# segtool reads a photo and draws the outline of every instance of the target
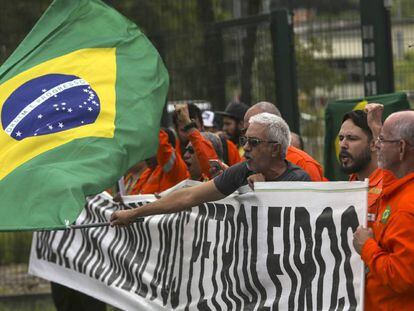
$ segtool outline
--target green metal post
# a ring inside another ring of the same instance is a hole
[[[270,26],[274,56],[273,59],[275,78],[277,106],[292,131],[300,133],[298,98],[297,87],[296,64],[294,44],[293,21],[292,14],[285,9],[271,11],[270,17],[271,21]]]
[[[380,94],[390,93],[394,92],[394,84],[393,61],[391,35],[390,10],[391,0],[360,0],[361,17],[362,37],[363,60],[364,82],[365,96]]]

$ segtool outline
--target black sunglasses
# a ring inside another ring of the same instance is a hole
[[[243,146],[247,143],[253,148],[257,146],[261,143],[274,143],[279,144],[279,142],[275,141],[262,140],[258,138],[252,137],[241,136],[239,139],[240,145]]]

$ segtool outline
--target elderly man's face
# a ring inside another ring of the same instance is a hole
[[[368,166],[371,160],[371,142],[368,135],[359,127],[355,125],[351,119],[347,119],[342,125],[338,135],[340,148],[339,159],[341,168],[346,174],[350,174],[359,172]]]
[[[392,124],[386,119],[382,128],[379,136],[379,140],[377,140],[376,144],[378,160],[378,166],[381,168],[393,171],[395,171],[400,163],[399,154],[399,137],[395,137],[392,132]]]
[[[244,156],[246,159],[249,169],[254,171],[258,173],[263,173],[267,172],[270,167],[273,160],[272,157],[272,148],[274,148],[275,144],[265,142],[268,140],[267,130],[265,126],[257,123],[249,124],[246,134],[247,142],[243,146],[245,152]],[[255,138],[262,141],[256,145],[251,144]],[[249,139],[251,140],[249,143]]]

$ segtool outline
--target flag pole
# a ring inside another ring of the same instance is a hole
[[[72,225],[68,228],[73,229],[81,229],[94,228],[99,227],[110,226],[110,222],[100,222],[98,223],[92,223],[86,224]],[[121,197],[125,195],[125,192],[124,179],[122,175],[121,177],[115,185],[116,191],[120,196]],[[138,218],[132,223],[136,223],[141,222],[145,219],[143,218]]]
[[[81,224],[75,225],[70,225],[68,229],[83,229],[94,228],[99,227],[110,226],[110,222],[100,222],[96,223]],[[142,216],[141,218],[137,218],[137,219],[132,222],[134,223],[139,223],[144,221],[144,219]]]

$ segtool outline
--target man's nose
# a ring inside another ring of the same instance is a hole
[[[348,149],[349,145],[348,147],[348,143],[346,139],[345,138],[339,141],[339,145],[341,149]]]
[[[242,146],[245,152],[247,151],[247,152],[251,151],[251,147],[248,142],[247,140],[243,146]]]
[[[381,146],[381,143],[379,139],[377,138],[375,141],[374,147],[375,145],[376,150],[380,150]]]

